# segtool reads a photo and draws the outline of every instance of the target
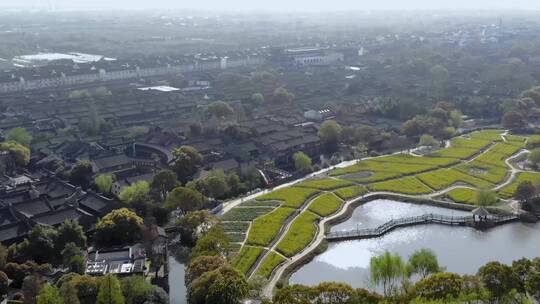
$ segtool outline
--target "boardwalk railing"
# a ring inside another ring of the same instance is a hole
[[[359,239],[379,237],[387,233],[396,228],[401,227],[423,224],[428,224],[433,223],[447,225],[471,225],[477,223],[487,223],[498,224],[508,222],[517,219],[517,216],[513,215],[489,215],[485,217],[476,217],[470,216],[449,216],[433,214],[425,214],[425,215],[391,220],[376,228],[371,228],[357,229],[346,231],[339,231],[331,232],[326,235],[326,239],[329,241],[334,241],[352,239]]]

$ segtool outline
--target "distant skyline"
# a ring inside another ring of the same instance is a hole
[[[540,0],[375,0],[296,0],[274,0],[270,1],[250,0],[156,0],[150,1],[146,0],[0,0],[0,7],[72,9],[186,9],[209,10],[255,10],[278,11],[332,11],[355,10],[404,10],[439,9],[515,9],[519,10],[540,9]]]

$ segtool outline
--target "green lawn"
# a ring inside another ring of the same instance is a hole
[[[397,179],[371,184],[368,186],[374,191],[386,191],[398,193],[409,194],[423,194],[432,192],[432,190],[416,178],[414,177],[405,177],[403,178]]]
[[[340,179],[330,178],[325,178],[323,179],[310,179],[294,185],[296,187],[304,187],[317,189],[322,190],[331,190],[346,187],[351,185],[353,184],[349,181],[344,180]]]
[[[352,186],[335,190],[334,193],[344,200],[347,200],[355,198],[360,196],[368,192],[368,190],[365,186],[355,185],[356,186]]]
[[[476,190],[474,190],[466,188],[461,188],[457,189],[453,189],[445,194],[452,200],[457,203],[471,204],[474,205],[476,201]]]
[[[268,213],[274,210],[276,208],[268,207],[237,207],[232,209],[228,212],[222,216],[221,221],[250,221],[260,216]]]
[[[521,182],[526,181],[530,181],[534,184],[536,184],[540,183],[540,173],[530,172],[521,172],[523,173],[519,173],[512,183],[506,186],[499,190],[499,195],[504,198],[509,198],[513,197],[518,186]]]
[[[245,274],[251,269],[252,265],[256,262],[259,257],[264,251],[264,249],[260,247],[243,246],[236,256],[234,258],[232,262],[233,266],[240,271]]]
[[[282,240],[277,244],[276,250],[288,257],[291,257],[302,250],[309,245],[309,244],[313,239],[316,233],[317,229],[315,222],[320,217],[309,211],[305,211],[296,218],[291,226],[290,230],[286,234]]]
[[[272,251],[265,257],[265,258],[261,263],[255,273],[255,275],[260,276],[264,278],[269,279],[274,269],[286,259],[282,257],[282,256]]]
[[[258,201],[273,200],[283,201],[285,206],[294,208],[298,208],[302,206],[306,200],[319,191],[316,189],[305,188],[295,187],[285,187],[287,188],[282,188],[263,195],[256,198]]]
[[[433,171],[417,175],[418,180],[419,179],[430,187],[434,189],[439,190],[446,188],[456,183],[461,182],[474,186],[482,188],[486,188],[491,186],[491,184],[485,180],[480,179],[469,175],[457,170],[453,169],[441,169],[439,170]]]
[[[277,235],[285,222],[296,210],[292,208],[286,207],[279,207],[274,211],[266,215],[256,219],[252,223],[251,229],[248,234],[247,244],[252,245],[264,246],[268,246]]]
[[[343,204],[343,201],[333,193],[326,193],[321,195],[312,201],[309,207],[309,210],[320,216],[325,217],[330,215],[336,212],[340,209]]]

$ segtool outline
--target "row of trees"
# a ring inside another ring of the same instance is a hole
[[[450,138],[455,133],[457,128],[459,128],[463,121],[461,112],[456,109],[454,104],[442,101],[434,105],[432,109],[426,114],[418,115],[402,124],[402,133],[410,137],[416,137],[425,134],[429,134],[437,138],[444,139]]]

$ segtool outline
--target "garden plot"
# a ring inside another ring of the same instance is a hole
[[[250,229],[247,240],[247,244],[252,245],[264,246],[268,246],[277,235],[288,218],[298,210],[292,208],[286,207],[280,207],[272,212],[254,220]]]
[[[223,215],[221,218],[222,221],[251,221],[256,218],[266,214],[274,210],[274,207],[235,207]]]
[[[352,186],[335,190],[334,193],[338,195],[341,199],[346,200],[352,199],[360,196],[368,192],[368,190],[365,186],[355,185],[356,186]]]
[[[276,250],[286,256],[291,257],[302,250],[309,245],[309,244],[313,239],[317,231],[316,220],[318,222],[319,216],[309,211],[305,211],[296,218],[282,240],[277,244]]]
[[[266,279],[270,278],[271,275],[274,269],[278,266],[283,262],[285,261],[285,258],[278,254],[272,251],[268,253],[268,254],[264,259],[260,265],[255,273],[256,276],[258,276],[262,277]]]
[[[274,207],[279,207],[282,203],[283,202],[275,201],[267,201],[269,200],[264,201],[250,200],[251,201],[244,202],[239,205],[242,207],[257,207],[261,206]]]
[[[397,179],[371,184],[369,186],[372,190],[377,191],[385,191],[397,193],[410,194],[424,194],[432,192],[432,189],[427,186],[415,177],[406,177]]]
[[[233,232],[246,233],[249,228],[250,223],[248,222],[222,222],[218,225],[226,232]]]
[[[478,139],[466,138],[462,137],[458,137],[451,140],[451,145],[449,145],[453,148],[460,148],[473,149],[478,151],[486,147],[492,143],[492,141],[488,140]]]
[[[417,178],[430,187],[434,189],[439,190],[447,188],[455,184],[460,182],[468,184],[472,186],[483,188],[490,187],[492,184],[486,181],[466,174],[454,169],[441,169],[435,171],[424,173],[417,175]]]
[[[509,171],[505,168],[484,163],[475,160],[465,164],[458,165],[455,169],[460,171],[464,173],[478,178],[486,180],[494,184],[498,184],[504,181]]]
[[[262,254],[265,250],[261,247],[243,246],[236,256],[234,258],[232,262],[233,266],[240,271],[245,274],[250,270],[253,265]]]
[[[450,198],[453,201],[457,203],[469,204],[474,205],[476,202],[476,190],[465,188],[458,188],[450,191],[446,193],[446,196]]]
[[[498,141],[502,141],[502,139],[501,134],[505,131],[503,130],[484,130],[480,131],[476,131],[469,134],[469,137],[473,139],[479,139],[488,140],[493,142]]]
[[[319,196],[312,201],[308,209],[319,216],[324,217],[331,215],[340,210],[343,204],[343,201],[333,193],[326,193]]]
[[[294,208],[298,208],[302,206],[306,200],[320,191],[315,189],[296,187],[285,187],[287,188],[282,188],[263,195],[255,199],[261,201],[268,201],[266,200],[275,201],[283,201],[285,206]]]
[[[310,179],[294,185],[296,187],[304,187],[317,189],[322,190],[331,190],[340,188],[353,185],[350,181],[348,181],[340,179],[330,178],[318,179],[314,178],[316,179]]]
[[[504,143],[498,143],[481,155],[474,160],[480,162],[490,165],[506,168],[505,160],[509,157],[516,153],[520,150],[520,147]]]

